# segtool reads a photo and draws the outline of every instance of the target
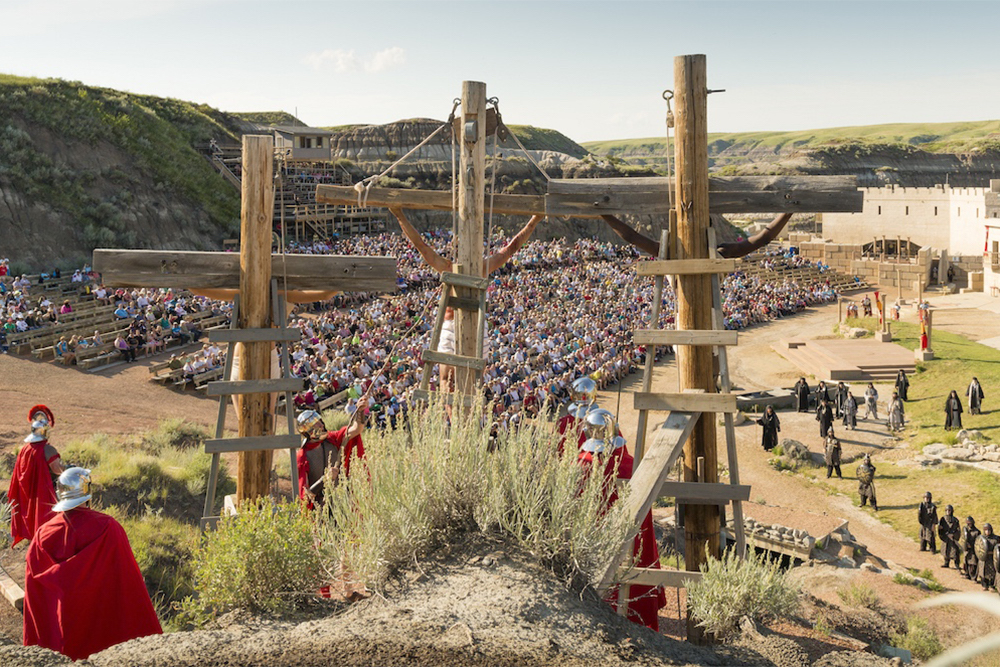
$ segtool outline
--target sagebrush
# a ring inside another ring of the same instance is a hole
[[[782,571],[777,561],[770,561],[751,553],[744,559],[740,559],[734,551],[729,551],[720,559],[711,558],[702,566],[703,578],[688,587],[688,599],[692,614],[708,632],[718,637],[725,637],[737,630],[739,619],[745,615],[756,622],[793,616],[799,609],[799,589]]]

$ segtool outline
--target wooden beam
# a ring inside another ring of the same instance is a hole
[[[3,568],[0,568],[0,592],[7,601],[19,612],[23,613],[24,591],[9,575]]]
[[[717,501],[730,502],[735,500],[744,501],[749,500],[751,487],[747,485],[738,485],[719,483],[676,482],[668,481],[661,484],[660,495],[678,498],[682,498],[689,501]]]
[[[540,214],[589,218],[611,215],[643,214],[665,215],[669,212],[668,189],[674,189],[670,179],[663,177],[643,178],[575,179],[553,179],[548,182],[548,194],[544,196],[516,195],[496,195],[493,199],[493,213],[526,216]],[[861,212],[863,205],[863,193],[859,190],[854,176],[734,176],[709,178],[710,209],[714,213]],[[446,191],[371,188],[366,204],[375,207],[401,206],[412,209],[451,211],[453,207],[452,194]],[[357,206],[358,193],[350,186],[318,185],[316,189],[317,202]]]
[[[633,343],[639,345],[697,345],[734,346],[738,344],[738,335],[736,331],[724,330],[704,330],[700,331],[684,330],[642,329],[633,332]]]
[[[222,329],[212,330],[208,332],[210,342],[296,342],[301,340],[302,335],[299,329],[295,328],[283,329],[268,328],[264,329]]]
[[[665,422],[657,431],[656,435],[638,467],[634,472],[630,484],[631,490],[626,499],[631,528],[619,552],[606,567],[599,581],[597,589],[601,597],[606,594],[630,548],[642,522],[658,496],[660,488],[668,475],[672,464],[676,459],[682,446],[694,429],[696,423],[700,421],[697,414],[676,412],[670,414]]]
[[[464,368],[470,368],[482,371],[485,369],[486,363],[485,359],[434,351],[428,349],[421,352],[422,359],[426,362],[444,364]]]
[[[278,378],[272,379],[208,382],[206,389],[206,396],[236,395],[241,396],[260,394],[279,393],[289,391],[297,392],[306,389],[306,378],[292,378]]]
[[[634,568],[620,570],[616,578],[622,584],[646,586],[660,586],[678,588],[686,588],[688,583],[694,583],[700,581],[703,576],[701,572],[692,572],[664,569],[634,567]]]
[[[705,393],[701,394],[637,392],[633,394],[634,410],[729,413],[737,412],[736,394]]]
[[[238,283],[240,298],[237,329],[271,328],[271,308],[270,287],[272,271],[271,252],[271,226],[274,197],[273,172],[273,137],[265,135],[243,135],[241,192],[242,202]],[[236,479],[237,484],[236,501],[240,503],[269,495],[272,454],[268,451],[239,452]],[[270,395],[258,393],[236,396],[239,438],[254,438],[273,434],[273,420],[269,417]],[[264,342],[250,342],[234,346],[240,365],[239,382],[268,382],[271,374],[271,344]],[[209,395],[213,395],[211,386],[217,383],[209,383]],[[240,383],[220,383],[231,387]]]
[[[407,209],[453,211],[453,199],[451,191],[416,190],[384,188],[372,188],[367,199],[368,206],[377,207],[401,206]],[[545,215],[545,201],[543,196],[515,195],[498,195],[493,196],[492,204],[494,212],[512,215]],[[352,186],[317,185],[316,196],[318,202],[325,203],[358,206],[358,193]]]
[[[642,276],[671,275],[685,276],[730,273],[737,271],[740,263],[739,259],[704,259],[657,260],[634,262],[633,267],[637,274]]]
[[[264,436],[244,438],[218,439],[210,439],[205,441],[205,451],[210,454],[236,452],[252,452],[269,450],[298,448],[301,444],[301,437],[294,434],[289,435],[271,436]]]
[[[465,80],[462,85],[461,108],[462,130],[459,140],[460,148],[459,182],[457,202],[458,208],[456,235],[453,242],[456,273],[471,277],[477,281],[485,279],[484,238],[486,140],[486,83]],[[481,360],[482,354],[477,352],[479,314],[461,309],[455,312],[455,354]],[[478,378],[483,368],[467,362],[455,367],[455,390],[463,394],[474,395]],[[478,297],[467,288],[457,287],[454,295],[461,297]]]
[[[466,275],[448,272],[445,272],[440,275],[441,282],[450,286],[463,287],[479,290],[486,289],[490,283],[490,279],[471,275]]]
[[[681,258],[706,259],[710,256],[708,245],[709,213],[707,135],[707,79],[706,56],[700,55],[678,56],[674,61],[676,205]],[[708,558],[720,558],[720,514],[718,506],[687,506],[685,513],[685,565],[687,571],[699,571]],[[684,330],[705,330],[713,328],[710,275],[681,275],[677,281],[677,328]],[[718,468],[715,418],[710,416],[699,420],[684,448],[683,477],[685,481],[718,482]],[[713,351],[709,347],[682,346],[678,349],[677,362],[681,387],[706,390],[711,395],[715,390]],[[705,632],[689,614],[687,621],[688,639],[700,644],[706,639]],[[699,478],[699,464],[704,461],[703,477]]]
[[[237,253],[214,252],[95,249],[93,256],[93,266],[107,286],[142,287],[206,288],[239,289],[239,277],[240,257]],[[305,290],[380,291],[396,291],[396,259],[391,257],[331,256],[324,255],[270,254],[270,236],[268,246],[264,256],[270,255],[270,273],[279,278],[279,288],[284,288],[286,274],[288,289]]]

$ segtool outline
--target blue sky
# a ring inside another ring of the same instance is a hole
[[[386,122],[411,117],[445,118],[465,79],[485,81],[490,95],[498,97],[506,122],[559,129],[577,141],[660,136],[664,133],[662,90],[672,87],[672,57],[692,53],[707,54],[710,87],[728,91],[710,98],[710,131],[790,130],[892,122],[980,120],[1000,117],[1000,52],[997,45],[1000,3],[938,0],[932,2],[880,1],[693,2],[608,0],[602,2],[494,0],[436,1],[325,0],[0,0],[0,69],[1,73],[75,80],[88,84],[205,103],[228,111],[287,110],[313,125]]]

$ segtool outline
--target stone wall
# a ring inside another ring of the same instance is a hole
[[[919,250],[916,257],[907,262],[883,262],[876,260],[862,258],[862,244],[836,243],[829,241],[815,239],[807,241],[795,240],[800,254],[813,261],[821,261],[840,273],[859,276],[869,284],[886,289],[897,286],[902,283],[903,293],[913,293],[916,281],[922,281],[923,287],[927,285],[930,274],[932,248],[924,247]]]

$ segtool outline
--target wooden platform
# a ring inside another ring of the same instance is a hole
[[[816,545],[826,545],[829,541],[830,535],[836,532],[847,533],[848,522],[841,518],[824,514],[819,514],[800,509],[763,505],[756,503],[744,503],[743,507],[745,520],[753,520],[760,524],[774,525],[796,530],[803,530],[814,539]],[[810,559],[811,549],[789,541],[773,539],[762,533],[747,530],[747,544],[751,546],[803,560]],[[732,533],[731,519],[726,528],[727,537]]]
[[[783,339],[772,347],[777,353],[797,366],[806,375],[812,375],[819,379],[838,381],[866,381],[879,382],[893,380],[900,368],[910,374],[915,371],[913,352],[895,343],[882,343],[868,339],[857,340],[837,339],[806,341]]]

